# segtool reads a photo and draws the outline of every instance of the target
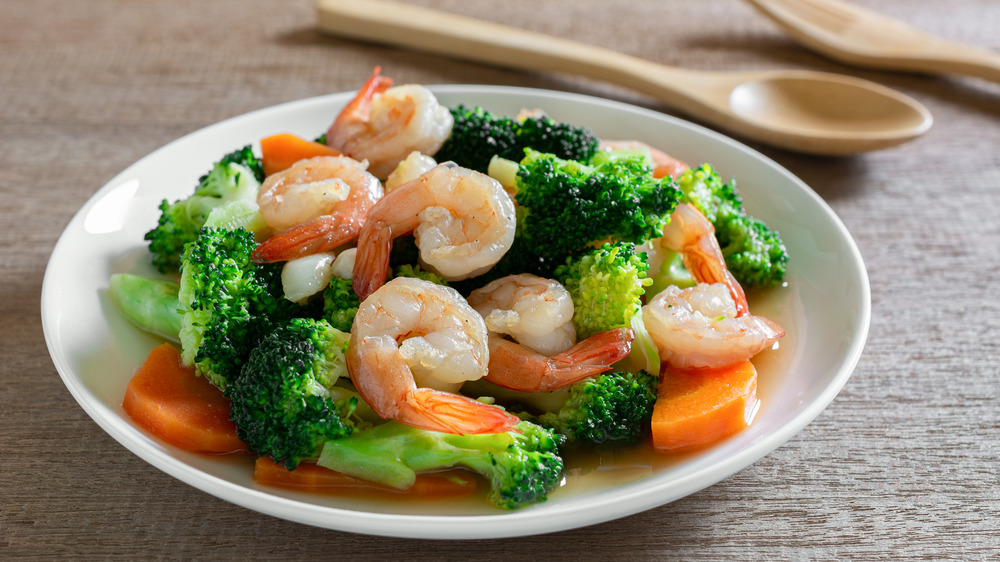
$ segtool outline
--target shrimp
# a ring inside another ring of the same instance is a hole
[[[660,245],[681,254],[685,268],[690,272],[694,280],[699,283],[721,283],[727,286],[733,298],[737,311],[737,315],[749,314],[746,296],[740,284],[726,267],[722,251],[714,234],[714,227],[698,209],[689,203],[680,203],[671,216],[670,221],[663,229],[663,236],[657,239]]]
[[[481,274],[493,266],[507,251],[513,242],[515,227],[515,212],[513,200],[498,182],[488,176],[447,162],[386,194],[370,211],[360,234],[353,278],[354,290],[363,300],[383,284],[388,273],[393,238],[414,232],[422,266],[450,281],[460,280]]]
[[[784,336],[784,330],[771,320],[750,314],[746,297],[742,288],[726,267],[723,254],[714,235],[714,227],[692,204],[684,203],[677,206],[657,243],[682,254],[684,264],[698,284],[683,290],[675,286],[667,287],[643,307],[643,321],[661,355],[661,360],[677,368],[698,367],[721,367],[751,358]]]
[[[573,320],[574,306],[569,292],[559,282],[529,274],[515,274],[495,280],[469,294],[468,303],[484,317],[489,332],[509,335],[519,343],[535,352],[548,355],[565,351],[576,342],[576,332]]]
[[[356,96],[340,113],[329,128],[326,139],[328,145],[351,157],[369,162],[371,172],[379,178],[386,178],[413,150],[429,155],[436,153],[451,132],[454,120],[450,111],[439,103],[433,93],[423,86],[412,84],[393,87],[391,79],[380,76],[380,67],[376,67],[372,75]]]
[[[489,359],[488,332],[482,317],[453,289],[415,278],[399,277],[385,284],[361,303],[353,326],[346,360],[351,379],[361,396],[381,417],[419,428],[455,434],[497,433],[511,431],[519,419],[501,409],[454,393],[467,381],[479,379],[486,374]]]
[[[468,303],[484,316],[489,333],[490,359],[486,380],[501,387],[528,392],[539,392],[559,389],[610,369],[613,364],[628,355],[633,337],[632,330],[624,328],[602,332],[574,345],[576,335],[573,323],[573,304],[568,291],[558,282],[528,274],[517,274],[498,279],[470,293]],[[513,337],[515,341],[508,340],[505,335]]]
[[[652,155],[654,166],[653,174],[655,178],[661,178],[667,176],[675,178],[690,167],[684,162],[671,156],[664,152],[639,141],[606,141],[602,140],[600,144],[600,150],[623,150],[648,149]]]
[[[257,199],[264,221],[280,233],[267,240],[254,251],[253,258],[262,262],[283,261],[336,248],[357,238],[368,212],[383,195],[382,185],[376,177],[366,171],[365,164],[344,156],[321,156],[299,161],[289,168],[266,178],[258,193]]]
[[[702,283],[686,289],[670,286],[653,298],[642,310],[644,323],[659,351],[662,361],[678,368],[715,368],[733,364],[750,358],[771,346],[785,334],[780,326],[766,318],[749,314],[738,315],[736,303],[728,287],[722,283]]]

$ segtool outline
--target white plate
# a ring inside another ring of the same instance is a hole
[[[545,533],[604,522],[665,504],[711,485],[755,462],[797,433],[829,404],[850,376],[862,352],[870,321],[870,288],[860,253],[842,223],[822,200],[795,176],[764,156],[726,137],[662,114],[611,101],[556,92],[514,88],[458,85],[433,87],[445,105],[481,105],[500,114],[513,114],[524,107],[540,107],[556,119],[590,127],[604,139],[640,139],[692,164],[711,162],[724,178],[735,176],[749,212],[781,231],[791,257],[786,287],[752,295],[752,309],[781,323],[789,333],[777,349],[758,356],[760,410],[752,427],[707,449],[682,456],[649,459],[640,454],[617,459],[622,468],[608,471],[590,464],[569,472],[567,483],[542,504],[505,513],[478,502],[407,502],[322,496],[265,488],[253,483],[249,459],[189,454],[163,443],[131,422],[120,407],[129,376],[159,341],[129,326],[105,296],[110,274],[125,271],[152,274],[142,235],[157,223],[159,201],[189,196],[198,178],[225,152],[271,134],[287,131],[311,138],[324,131],[351,94],[344,93],[297,101],[237,117],[187,135],[138,161],[101,188],[71,221],[55,247],[44,278],[41,307],[45,338],[55,365],[70,392],[93,419],[116,440],[159,469],[212,495],[263,513],[321,527],[368,534],[424,538],[492,538]]]

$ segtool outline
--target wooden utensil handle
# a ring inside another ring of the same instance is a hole
[[[658,82],[671,75],[678,80],[689,76],[688,71],[661,66],[610,50],[483,21],[415,6],[377,0],[320,0],[317,4],[319,27],[329,33],[367,41],[395,45],[448,56],[509,67],[534,70],[552,70],[604,80],[651,93],[650,76],[656,73]],[[654,93],[663,100],[664,92],[657,86]]]

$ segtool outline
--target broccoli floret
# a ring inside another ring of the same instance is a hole
[[[521,264],[529,271],[546,276],[569,255],[604,241],[622,241],[637,244],[659,235],[679,200],[680,192],[671,178],[655,179],[646,163],[640,157],[609,159],[593,166],[529,150],[520,164],[515,198],[518,204],[518,236],[521,246],[517,251],[531,257],[516,257],[520,260],[535,259],[536,263]]]
[[[439,275],[425,270],[418,265],[404,264],[394,268],[394,277],[409,277],[416,278],[431,282],[440,285],[449,286],[449,282]]]
[[[153,264],[162,272],[175,271],[179,268],[184,246],[195,239],[200,228],[205,225],[211,212],[235,201],[254,200],[264,176],[261,163],[249,145],[225,156],[213,165],[212,169],[200,178],[197,187],[192,195],[171,204],[164,200],[160,204],[161,213],[157,226],[145,234],[144,239],[150,242],[149,249],[153,256]]]
[[[493,155],[518,162],[523,158],[525,149],[530,148],[572,160],[588,160],[598,149],[599,141],[589,129],[555,121],[543,115],[533,116],[519,120],[513,117],[496,115],[478,106],[470,108],[463,105],[450,109],[455,122],[449,137],[435,155],[436,160],[440,162],[451,160],[464,167],[486,173]]]
[[[687,170],[678,179],[678,184],[683,193],[683,201],[689,202],[699,209],[713,225],[728,268],[738,281],[749,287],[759,286],[768,287],[780,285],[783,280],[788,260],[787,251],[778,232],[770,228],[764,223],[746,213],[733,180],[725,184],[710,165],[704,164],[700,167]]]
[[[456,435],[422,430],[391,421],[343,438],[330,441],[324,446],[317,464],[350,475],[406,490],[414,482],[415,473],[454,467],[466,467],[486,477],[490,485],[489,500],[499,508],[512,509],[530,503],[544,500],[549,492],[557,486],[562,477],[564,464],[558,450],[564,440],[563,436],[527,421],[520,422],[513,431],[506,433],[470,435]]]
[[[323,316],[334,328],[349,333],[361,301],[353,289],[352,281],[335,275],[323,293]]]
[[[648,267],[643,254],[637,254],[631,244],[622,241],[587,250],[567,259],[566,263],[556,268],[554,276],[570,293],[574,306],[574,322],[578,337],[582,339],[607,330],[628,326],[632,317],[640,312],[645,288],[653,282],[645,276]]]
[[[302,459],[315,459],[326,441],[351,435],[357,421],[350,419],[358,404],[358,397],[334,386],[339,378],[347,375],[345,355],[351,334],[333,328],[327,321],[295,318],[280,326],[263,338],[252,351],[239,377],[226,390],[231,402],[230,418],[237,427],[237,435],[257,455],[270,456],[290,470],[296,468]]]
[[[569,398],[558,411],[544,413],[536,418],[538,423],[566,436],[569,443],[633,443],[642,438],[649,429],[652,412],[657,395],[658,377],[643,370],[635,372],[616,372],[606,373],[585,379],[571,386]]]
[[[179,295],[182,318],[180,338],[184,363],[195,367],[196,371],[224,391],[228,382],[239,376],[241,368],[251,350],[261,338],[283,321],[300,313],[301,307],[283,298],[280,275],[280,264],[257,264],[250,257],[256,246],[253,235],[243,229],[231,230],[204,227],[183,255]]]

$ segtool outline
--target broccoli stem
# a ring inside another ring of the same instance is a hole
[[[142,330],[158,335],[176,342],[180,342],[179,335],[181,324],[180,302],[178,298],[179,284],[168,280],[123,273],[110,276],[109,296],[126,318]]]

